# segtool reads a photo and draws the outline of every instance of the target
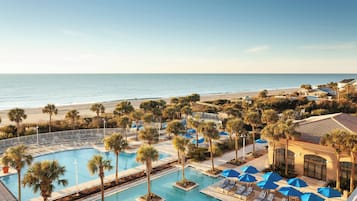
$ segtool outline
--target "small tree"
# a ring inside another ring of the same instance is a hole
[[[258,112],[250,111],[249,112],[245,114],[244,119],[245,123],[251,125],[252,129],[253,151],[253,155],[255,155],[255,139],[256,129],[260,124],[261,126],[261,121],[260,114]]]
[[[148,127],[146,127],[142,130],[139,133],[139,139],[141,140],[145,140],[150,145],[158,142],[159,140],[159,134],[157,129],[152,127],[146,126]]]
[[[71,110],[67,112],[65,118],[69,120],[70,120],[70,121],[72,125],[73,130],[74,130],[76,126],[76,122],[80,117],[79,112],[76,110]]]
[[[131,124],[130,119],[129,117],[125,115],[126,116],[123,116],[119,117],[118,122],[117,121],[118,126],[124,130],[125,140],[127,140],[127,129]]]
[[[170,122],[169,122],[166,129],[166,133],[170,136],[170,134],[175,134],[173,135],[177,136],[184,133],[185,131],[185,129],[180,120],[174,120]],[[180,160],[179,154],[179,150],[177,150],[178,160],[178,164]]]
[[[51,128],[52,118],[53,115],[57,115],[58,111],[58,110],[54,104],[47,104],[42,110],[43,113],[47,113],[49,116],[49,132],[51,132]]]
[[[200,130],[203,134],[205,138],[209,141],[210,155],[212,167],[212,172],[215,172],[214,163],[213,149],[213,145],[212,140],[219,139],[219,136],[220,138],[217,128],[216,130],[216,125],[212,122],[202,123]]]
[[[239,133],[243,131],[244,124],[242,119],[238,118],[234,118],[236,119],[232,119],[227,122],[227,127],[228,133],[229,131],[231,135],[234,134],[235,144],[235,161],[238,162],[238,143]]]
[[[98,129],[100,126],[100,115],[104,113],[105,111],[105,109],[104,105],[99,103],[94,103],[96,104],[91,105],[90,109],[91,111],[96,113],[97,127]]]
[[[172,142],[175,148],[179,153],[180,157],[181,155],[182,172],[182,181],[181,181],[184,186],[185,186],[186,181],[185,174],[185,170],[184,172],[185,166],[185,159],[186,153],[188,149],[189,141],[189,139],[187,139],[181,136],[175,136]]]
[[[27,114],[26,116],[24,109],[18,108],[13,108],[15,109],[11,109],[8,113],[9,120],[14,122],[16,123],[17,133],[18,138],[19,136],[20,124],[23,120],[27,118]]]
[[[132,112],[134,111],[134,107],[132,106],[130,101],[122,101],[120,102],[119,102],[113,112],[115,116],[116,115],[120,116],[124,115],[128,115]]]
[[[141,117],[145,114],[139,109],[137,109],[133,111],[130,115],[131,119],[135,121],[136,129],[137,133],[136,131],[136,140],[138,140],[139,125],[139,121],[143,118]]]

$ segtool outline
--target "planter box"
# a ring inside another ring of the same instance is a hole
[[[195,183],[196,184],[187,188],[181,186],[176,184],[175,182],[173,185],[173,186],[177,188],[185,191],[189,191],[199,186],[199,184]]]
[[[147,200],[142,197],[144,196],[139,196],[141,197],[134,199],[137,201],[145,201]],[[156,196],[161,198],[155,200],[156,201],[164,201],[166,200],[162,198],[161,197],[157,195]]]

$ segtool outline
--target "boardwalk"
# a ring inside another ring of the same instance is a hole
[[[17,201],[17,200],[12,193],[8,190],[4,184],[0,181],[0,200],[3,201]]]

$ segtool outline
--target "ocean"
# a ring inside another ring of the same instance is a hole
[[[302,84],[310,84],[314,85],[321,84],[333,81],[339,81],[346,78],[357,78],[357,74],[0,74],[0,109],[10,109],[16,107],[26,108],[41,107],[49,103],[58,105],[63,105],[109,101],[127,99],[133,99],[167,97],[188,95],[192,93],[207,94],[217,94],[224,93],[258,91],[265,89],[278,89],[299,87]]]

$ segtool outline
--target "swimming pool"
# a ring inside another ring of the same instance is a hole
[[[215,178],[207,176],[194,169],[194,168],[189,167],[185,169],[185,175],[187,179],[194,181],[200,185],[192,190],[187,192],[176,188],[172,186],[175,182],[181,180],[181,170],[176,171],[160,177],[156,179],[152,180],[152,192],[159,195],[167,201],[217,201],[217,199],[208,196],[199,192],[201,190],[214,183],[220,180],[222,178]],[[147,183],[143,183],[134,187],[132,187],[124,191],[106,197],[105,201],[133,201],[138,197],[147,193]]]
[[[66,172],[63,178],[68,179],[68,184],[66,187],[60,186],[55,185],[54,191],[58,191],[64,188],[67,188],[76,185],[76,179],[75,175],[76,169],[74,163],[75,159],[78,164],[78,184],[83,183],[91,180],[98,179],[98,174],[90,175],[87,169],[87,163],[90,158],[95,154],[102,153],[106,159],[110,159],[113,166],[113,169],[110,171],[106,171],[105,175],[115,174],[115,155],[111,152],[107,152],[103,153],[95,149],[91,148],[87,148],[83,149],[80,149],[64,151],[53,153],[48,154],[40,156],[34,158],[34,162],[38,161],[47,160],[58,160],[61,165],[66,167]],[[132,168],[142,164],[136,162],[136,153],[121,153],[119,157],[119,175],[120,171]],[[9,176],[0,177],[0,179],[17,198],[18,193],[17,174],[7,175]],[[22,190],[22,200],[28,200],[40,196],[39,193],[34,194],[31,188],[23,187]],[[169,156],[168,154],[160,153],[160,160]],[[28,167],[24,167],[22,171],[22,178],[25,173]]]

